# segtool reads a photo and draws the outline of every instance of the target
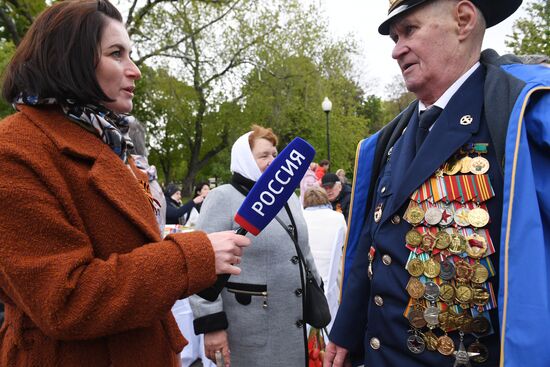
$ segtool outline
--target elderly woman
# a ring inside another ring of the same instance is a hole
[[[296,248],[286,226],[296,229],[298,243],[309,267],[316,273],[308,244],[308,235],[299,200],[295,194],[278,214],[285,227],[275,219],[256,237],[252,237],[252,245],[240,265],[242,272],[238,278],[231,278],[217,300],[211,303],[194,296],[190,298],[195,318],[195,332],[205,334],[206,355],[213,360],[222,355],[226,364],[242,367],[282,367],[306,365],[306,340],[302,301],[303,294],[299,263]],[[239,138],[233,145],[231,155],[231,170],[233,174],[231,183],[213,189],[203,203],[197,227],[208,232],[239,228],[233,218],[244,200],[245,196],[276,156],[277,136],[269,129],[253,125],[253,130]]]
[[[158,206],[150,193],[147,175],[138,169],[128,152],[131,142],[127,137],[127,113],[131,111],[135,83],[141,74],[130,58],[131,44],[118,10],[106,0],[58,1],[38,17],[20,44],[5,73],[3,97],[14,104],[19,111],[0,122],[0,197],[3,207],[0,213],[0,297],[5,305],[5,322],[0,331],[0,366],[82,367],[179,366],[177,355],[186,344],[169,310],[176,301],[211,285],[219,273],[238,273],[239,269],[229,264],[240,262],[241,247],[250,241],[231,232],[206,234],[202,232],[170,235],[162,241],[155,215]]]

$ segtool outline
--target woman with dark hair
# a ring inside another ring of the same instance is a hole
[[[138,169],[127,152],[132,143],[127,136],[128,115],[131,110],[135,81],[140,78],[140,72],[130,58],[130,41],[118,10],[106,0],[58,1],[38,17],[23,39],[5,73],[3,95],[18,111],[0,122],[0,197],[3,207],[0,213],[0,297],[5,305],[5,321],[0,331],[0,365],[5,367],[20,366],[77,366],[82,367],[179,366],[177,355],[186,344],[169,310],[176,301],[211,285],[220,273],[238,274],[240,269],[230,264],[239,264],[243,249],[250,241],[232,232],[173,234],[161,239],[154,213],[158,208],[149,191],[147,176]]]
[[[253,244],[240,264],[242,271],[238,278],[231,278],[216,301],[209,302],[194,296],[189,298],[195,318],[194,323],[195,333],[204,333],[205,355],[214,361],[224,359],[225,363],[240,367],[268,366],[273,367],[298,367],[307,365],[306,331],[302,299],[303,293],[299,260],[293,237],[297,241],[309,267],[320,282],[308,244],[308,233],[299,198],[294,194],[277,216],[283,223],[273,219],[258,236],[252,238]],[[255,125],[252,130],[238,138],[231,150],[231,184],[219,186],[210,192],[203,204],[196,228],[209,232],[223,230],[234,230],[239,227],[234,220],[235,213],[244,201],[246,195],[277,155],[277,137],[271,129]]]
[[[194,194],[195,198],[201,202],[196,203],[190,212],[185,225],[189,227],[195,227],[199,216],[203,201],[206,197],[210,191],[210,186],[209,182],[199,182],[194,189]]]

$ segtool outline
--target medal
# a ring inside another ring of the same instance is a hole
[[[451,243],[449,247],[449,251],[453,254],[458,255],[465,251],[466,247],[466,239],[460,234],[455,232],[451,234]]]
[[[453,279],[455,275],[455,266],[447,259],[445,259],[440,265],[440,278],[446,281],[449,281]]]
[[[438,318],[440,311],[437,307],[433,306],[428,306],[424,311],[423,315],[425,320],[428,324],[430,326],[437,326],[438,324]]]
[[[490,330],[490,323],[485,317],[481,316],[478,316],[473,319],[471,324],[472,332],[478,335],[483,335],[487,334]]]
[[[455,272],[456,270],[455,276],[458,282],[460,282],[464,283],[469,282],[472,277],[473,273],[473,271],[472,267],[468,263],[463,260],[461,260],[456,263],[455,264]]]
[[[477,263],[472,267],[473,271],[473,274],[471,280],[473,283],[480,284],[484,283],[488,279],[489,275],[489,273],[486,267],[479,263]]]
[[[373,217],[374,215],[374,220],[377,224],[381,219],[382,215],[382,210],[383,204],[378,204],[376,208]]]
[[[470,225],[470,224],[468,220],[469,209],[465,207],[464,207],[457,209],[454,214],[454,220],[456,224],[462,227],[466,227]]]
[[[435,302],[439,298],[440,292],[440,287],[435,283],[431,281],[429,281],[425,283],[425,289],[424,298],[431,302]]]
[[[435,247],[438,249],[442,250],[448,248],[451,243],[451,235],[448,233],[444,231],[440,231],[436,233],[435,238]]]
[[[431,351],[437,351],[438,339],[437,337],[431,330],[423,334],[423,336],[426,346],[427,349]]]
[[[411,229],[411,230],[407,232],[405,239],[406,239],[406,243],[412,246],[413,247],[418,247],[422,242],[422,234],[420,233],[415,229]]]
[[[456,160],[454,161],[450,161],[446,163],[443,170],[445,174],[449,175],[450,176],[454,175],[460,171],[461,171],[462,167],[461,164],[461,160]]]
[[[483,257],[487,250],[487,242],[485,238],[477,233],[473,233],[473,234],[467,237],[466,246],[466,251],[469,257],[476,259]]]
[[[405,217],[408,222],[413,225],[417,225],[421,223],[424,218],[424,213],[423,209],[416,205],[412,205],[414,206],[409,207]]]
[[[443,206],[442,210],[441,208],[442,213],[442,217],[440,222],[439,225],[445,227],[451,225],[453,221],[453,213],[450,207],[451,206]]]
[[[488,160],[483,157],[479,156],[472,159],[470,163],[470,172],[471,172],[477,175],[485,174],[489,170],[490,166],[490,164]]]
[[[406,289],[411,298],[416,299],[418,299],[422,298],[425,292],[425,286],[418,278],[412,277],[411,277],[408,282]]]
[[[488,224],[489,220],[489,213],[485,210],[481,208],[477,208],[473,209],[468,212],[468,222],[473,226],[479,228],[483,227]]]
[[[486,362],[488,360],[489,354],[488,348],[477,340],[475,342],[470,345],[467,349],[469,353],[477,353],[477,355],[472,356],[471,359],[474,362],[479,364],[482,363]]]
[[[472,325],[473,317],[468,314],[469,313],[464,312],[464,313],[460,315],[460,323],[459,327],[462,332],[467,333],[472,333]]]
[[[476,355],[478,355],[478,353],[471,353],[466,350],[464,346],[463,340],[464,334],[463,332],[460,332],[460,339],[459,348],[458,350],[454,352],[455,358],[455,362],[453,366],[454,367],[458,367],[462,366],[471,367],[470,360],[470,358]]]
[[[453,286],[449,283],[442,283],[439,287],[439,296],[442,301],[448,304],[448,305],[453,303],[455,296],[455,291]]]
[[[440,313],[438,317],[439,325],[440,328],[445,331],[452,329],[452,318],[451,314],[447,311],[444,311]]]
[[[473,288],[473,294],[472,301],[475,305],[480,306],[484,306],[489,301],[490,295],[487,289],[484,288],[480,286],[478,286]]]
[[[464,156],[461,160],[461,168],[460,172],[463,174],[465,174],[470,173],[470,169],[471,163],[472,158],[468,156]]]
[[[424,264],[424,272],[423,270],[424,275],[428,277],[429,278],[433,278],[437,277],[440,273],[440,266],[439,262],[438,262],[432,258],[429,258]]]
[[[442,210],[436,207],[431,207],[425,212],[425,216],[424,218],[426,222],[430,225],[434,226],[438,224],[441,221],[442,217]]]
[[[409,350],[413,353],[418,354],[422,353],[425,349],[425,343],[423,339],[419,335],[415,334],[410,336],[409,336],[407,340],[407,346]]]
[[[424,271],[424,266],[423,262],[419,259],[415,258],[410,260],[407,266],[407,269],[410,275],[414,277],[418,277],[422,275]]]
[[[473,292],[472,288],[466,285],[459,285],[456,289],[456,294],[455,296],[457,301],[461,304],[469,304],[473,297]]]
[[[417,329],[421,329],[427,325],[427,323],[425,319],[424,320],[423,312],[417,309],[412,309],[414,310],[411,310],[408,316],[409,323],[410,323],[413,328]]]
[[[436,241],[436,239],[432,234],[432,233],[428,231],[423,235],[422,239],[422,243],[421,248],[426,252],[430,252],[434,249]]]
[[[455,350],[453,341],[449,336],[445,335],[442,336],[438,338],[437,350],[443,355],[447,356],[451,355],[454,351]]]

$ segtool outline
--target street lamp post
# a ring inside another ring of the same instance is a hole
[[[331,162],[330,149],[330,145],[329,124],[329,115],[331,111],[332,107],[332,102],[327,98],[329,97],[325,97],[322,103],[322,108],[326,115],[326,129],[327,149],[327,158],[329,162]]]

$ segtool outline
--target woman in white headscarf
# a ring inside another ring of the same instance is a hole
[[[192,297],[191,302],[195,318],[194,325],[196,333],[205,333],[205,353],[211,359],[216,361],[216,354],[223,357],[226,366],[253,367],[264,366],[274,367],[305,366],[307,362],[306,334],[303,319],[302,297],[303,293],[298,258],[295,246],[288,232],[277,220],[273,220],[257,237],[246,235],[252,239],[252,244],[239,265],[243,272],[237,277],[231,278],[216,302],[208,302],[198,297]],[[202,206],[197,228],[209,232],[239,228],[233,219],[247,193],[277,155],[277,138],[271,130],[254,125],[252,131],[240,137],[231,148],[231,170],[233,174],[231,184],[223,185],[211,191]],[[310,268],[317,274],[308,244],[308,233],[298,197],[294,194],[287,203],[288,210],[282,209],[277,215],[284,223],[296,229],[299,245]]]

